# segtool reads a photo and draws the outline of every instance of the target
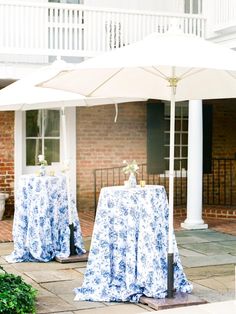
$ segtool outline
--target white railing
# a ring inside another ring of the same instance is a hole
[[[214,18],[214,27],[219,30],[221,28],[233,26],[236,26],[236,0],[215,0],[214,3],[214,13],[215,11]]]
[[[193,14],[178,14],[145,12],[141,11],[129,11],[114,9],[107,9],[93,8],[82,5],[48,3],[22,2],[4,1],[0,0],[0,53],[5,54],[14,54],[48,56],[53,55],[85,57],[93,56],[99,53],[119,47],[123,46],[141,39],[148,34],[156,31],[162,33],[166,31],[174,24],[185,33],[189,33],[204,37],[205,31],[205,20],[201,15]]]

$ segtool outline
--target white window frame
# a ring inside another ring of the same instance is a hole
[[[175,143],[175,147],[179,147],[180,149],[180,156],[178,157],[175,156],[174,158],[174,162],[177,160],[186,160],[186,164],[188,161],[188,155],[187,155],[183,157],[182,152],[183,152],[183,148],[186,148],[187,153],[188,151],[188,142],[187,145],[182,143],[182,135],[184,134],[188,136],[188,129],[187,127],[187,131],[183,131],[181,126],[181,130],[174,133],[180,135],[180,144],[176,144],[176,141]],[[183,116],[183,111],[182,106],[184,106],[188,108],[188,104],[185,102],[180,103],[180,102],[175,104],[176,107],[180,106],[181,108],[181,116],[179,116],[175,117],[175,124],[177,120],[180,121],[182,127],[183,124],[183,121],[188,121],[188,116]],[[175,169],[175,176],[178,177],[186,177],[187,175],[187,169],[186,169],[183,167],[179,168],[181,169]],[[166,115],[164,116],[165,122],[168,121],[170,125],[170,117]],[[165,129],[164,133],[169,137],[170,137],[170,130],[166,131]],[[164,148],[166,152],[166,146],[168,149],[169,152],[169,144],[164,144]],[[166,170],[165,173],[166,176],[169,176],[169,170]],[[170,106],[170,104],[166,102],[165,101],[165,106]],[[164,159],[169,161],[169,157],[164,157]]]
[[[62,155],[61,146],[62,138],[61,121],[59,121],[60,125],[59,136],[55,137],[46,137],[44,136],[45,126],[43,122],[42,125],[42,135],[38,137],[32,136],[34,137],[27,137],[26,134],[26,111],[23,116],[23,123],[24,127],[23,132],[23,144],[24,148],[23,155],[23,160],[25,169],[29,169],[25,171],[27,172],[33,170],[35,170],[35,165],[29,166],[26,165],[26,140],[29,139],[33,139],[40,138],[42,141],[43,154],[45,155],[44,150],[44,144],[45,140],[50,139],[59,139],[60,150],[59,157],[59,161],[57,162],[56,163],[60,163],[62,160]],[[59,120],[60,118],[60,110],[58,109],[53,109],[39,109],[42,110],[42,114],[43,116],[45,114],[45,110],[55,110],[59,111]],[[53,161],[51,166],[52,167],[48,166],[49,168],[55,167],[55,161],[54,163]],[[44,117],[42,116],[41,118],[43,121]]]

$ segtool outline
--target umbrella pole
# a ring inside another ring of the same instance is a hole
[[[177,82],[174,72],[174,67],[173,69],[172,78],[169,79],[171,89],[171,93],[170,128],[170,139],[169,162],[169,213],[168,222],[169,226],[168,231],[168,265],[167,288],[167,298],[173,298],[174,290],[174,266],[173,243],[173,214],[174,192],[174,144],[175,122],[175,94]]]
[[[68,170],[69,165],[67,165],[68,161],[67,149],[67,145],[66,126],[66,118],[64,108],[62,108],[62,127],[63,137],[64,155],[64,159],[66,170],[65,168],[66,174],[66,184],[67,190],[68,210],[69,221],[70,237],[70,256],[71,256],[76,254],[75,249],[74,234],[74,230],[75,230],[72,217],[73,217],[72,209],[71,204],[71,194],[70,183],[69,172],[68,174],[69,168]]]

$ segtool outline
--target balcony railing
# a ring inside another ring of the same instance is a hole
[[[173,24],[186,33],[194,34],[198,36],[204,37],[205,31],[205,20],[201,15],[193,14],[179,14],[136,11],[129,11],[114,9],[93,8],[82,5],[63,4],[51,3],[22,2],[6,1],[0,0],[0,53],[5,54],[14,54],[48,56],[65,56],[90,57],[102,52],[126,45],[141,39],[152,32],[158,32],[162,33],[168,30]]]
[[[215,0],[214,3],[215,8],[214,9],[215,13],[214,20],[215,29],[218,30],[227,28],[234,27],[233,31],[235,32],[236,26],[236,1],[234,0]]]

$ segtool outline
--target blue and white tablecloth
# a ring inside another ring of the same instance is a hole
[[[124,301],[137,302],[142,295],[155,298],[164,298],[167,293],[167,269],[168,223],[168,204],[165,190],[163,186],[147,186],[143,188],[139,187],[133,188],[120,187],[107,187],[102,189],[100,194],[92,240],[87,266],[82,287],[75,288],[76,295],[75,300],[106,301]],[[192,286],[187,280],[180,261],[175,238],[174,236],[174,260],[176,264],[174,268],[174,288],[178,291],[187,292],[191,292]]]
[[[68,257],[70,254],[70,235],[68,213],[68,206],[66,180],[66,176],[46,176],[24,175],[20,178],[16,195],[15,211],[14,215],[13,232],[14,250],[11,255],[6,258],[9,262],[36,261],[47,262],[57,257]],[[74,235],[76,251],[79,255],[85,253],[79,220],[75,204],[73,203],[73,221],[75,228]]]

